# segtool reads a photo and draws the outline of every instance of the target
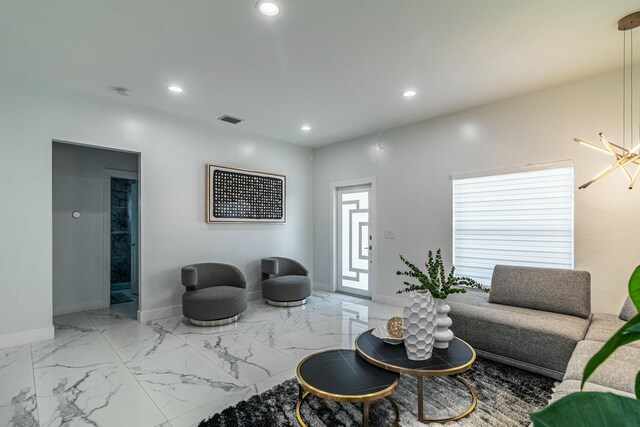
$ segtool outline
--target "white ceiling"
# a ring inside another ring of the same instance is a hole
[[[319,146],[367,134],[619,68],[621,64],[622,34],[616,27],[619,18],[640,8],[637,0],[392,0],[280,0],[282,12],[277,18],[268,18],[255,11],[256,0],[0,0],[0,79],[31,79],[103,97],[119,97],[108,88],[121,85],[132,90],[133,96],[119,100],[231,127],[215,119],[226,113],[246,119],[235,127],[261,136],[309,146]],[[170,82],[183,85],[185,92],[178,96],[165,91]],[[400,94],[408,87],[419,92],[414,99],[403,99]],[[314,127],[308,134],[299,130],[304,122]]]

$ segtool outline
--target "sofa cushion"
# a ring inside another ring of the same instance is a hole
[[[453,322],[451,328],[455,335],[468,342],[476,349],[544,368],[558,373],[555,377],[561,378],[577,342],[583,339],[589,326],[590,319],[499,304],[489,303],[487,293],[471,290],[465,294],[450,295],[447,300],[451,308],[450,316]]]
[[[625,323],[625,321],[619,319],[617,315],[611,314],[595,313],[592,318],[591,324],[585,337],[585,340],[601,342],[603,343],[609,340],[615,332],[617,332]],[[636,341],[626,345],[630,346],[640,348],[640,341]]]
[[[566,380],[558,384],[554,390],[550,403],[555,401],[569,394],[580,391],[581,381],[575,380]],[[612,388],[588,382],[586,382],[583,391],[605,392],[609,392],[631,398],[635,398],[635,394],[628,393]]]
[[[311,295],[311,279],[307,276],[291,275],[293,276],[283,276],[262,281],[262,294],[263,298],[273,301],[282,302],[298,301],[307,298]]]
[[[232,317],[245,311],[247,307],[247,294],[245,289],[232,286],[218,286],[185,292],[182,297],[182,305],[183,315],[188,318],[202,321],[223,319]]]
[[[628,346],[618,348],[604,363],[603,362],[589,378],[589,382],[598,385],[622,391],[628,393],[634,393],[636,373],[640,370],[640,348]],[[589,341],[584,340],[578,343],[567,368],[565,375],[564,380],[572,380],[581,381],[585,366],[594,354],[602,348],[603,342]]]
[[[620,313],[619,318],[625,321],[629,321],[630,320],[638,314],[638,312],[630,297],[627,297],[625,304],[624,304]]]
[[[585,271],[500,265],[496,265],[493,272],[489,302],[576,316],[584,318],[590,317],[591,312],[591,295],[590,274]]]

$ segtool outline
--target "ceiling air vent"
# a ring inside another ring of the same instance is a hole
[[[243,119],[237,118],[226,114],[222,116],[217,119],[232,124],[237,124],[243,121]]]

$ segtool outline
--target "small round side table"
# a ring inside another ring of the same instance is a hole
[[[310,355],[299,363],[297,369],[297,377],[299,384],[299,395],[296,407],[296,416],[301,426],[307,426],[301,415],[301,405],[310,394],[326,400],[348,403],[363,403],[363,426],[367,427],[369,423],[369,403],[379,399],[385,398],[391,403],[396,417],[393,425],[397,427],[399,419],[399,410],[394,400],[390,397],[399,382],[399,374],[394,372],[379,368],[365,361],[352,350],[329,350]]]
[[[443,423],[458,420],[470,414],[477,407],[477,394],[473,387],[466,381],[457,375],[471,368],[476,358],[475,350],[466,342],[456,337],[450,343],[448,349],[440,349],[434,348],[431,359],[423,361],[412,361],[407,358],[405,346],[401,344],[395,346],[385,343],[380,339],[372,335],[372,329],[359,335],[355,341],[356,353],[369,363],[392,372],[408,374],[417,377],[418,397],[418,420],[424,423],[432,422]],[[439,419],[428,419],[424,417],[424,376],[453,376],[467,388],[471,396],[471,405],[462,412],[452,417]]]

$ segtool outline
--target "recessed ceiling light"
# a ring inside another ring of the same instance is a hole
[[[414,97],[416,94],[417,93],[413,90],[408,90],[402,93],[402,95],[403,97],[408,98]]]
[[[271,17],[277,16],[280,12],[280,8],[276,2],[270,1],[266,1],[260,0],[256,5],[257,8],[263,15]]]
[[[311,127],[308,125],[303,125],[302,127],[301,125],[301,130],[307,132],[311,130]]]
[[[175,85],[171,85],[166,88],[171,92],[176,93],[182,93],[183,91],[184,90],[180,87]]]

